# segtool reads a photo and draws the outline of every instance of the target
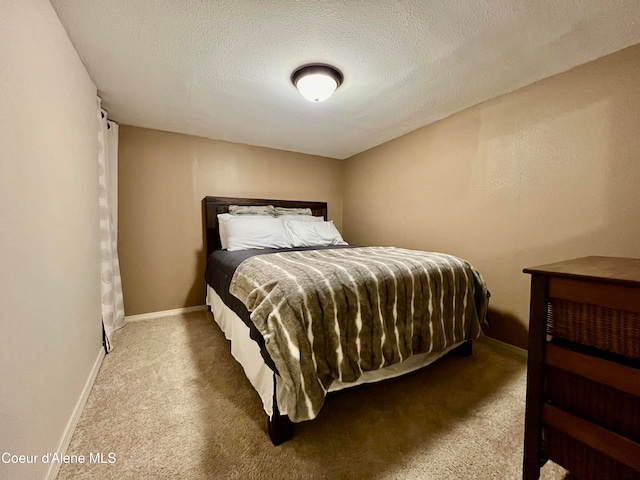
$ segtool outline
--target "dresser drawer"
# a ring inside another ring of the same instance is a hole
[[[548,302],[547,333],[553,336],[569,340],[584,345],[592,346],[596,348],[633,359],[640,360],[640,313],[617,308],[613,308],[587,303],[581,303],[565,299],[551,297]],[[633,294],[640,296],[637,290]]]
[[[602,384],[559,368],[547,366],[545,374],[545,401],[564,410],[570,411],[583,418],[606,428],[616,433],[640,443],[640,397],[619,390]]]
[[[610,457],[563,432],[551,426],[544,425],[542,431],[542,449],[546,457],[561,465],[581,480],[638,480],[639,473],[634,469]]]
[[[587,355],[553,343],[548,343],[546,347],[543,390],[543,402],[561,409],[640,444],[640,369],[608,360],[592,355]]]

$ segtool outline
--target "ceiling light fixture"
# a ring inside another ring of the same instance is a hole
[[[341,72],[335,68],[328,65],[317,64],[303,66],[294,71],[291,77],[291,81],[304,98],[312,102],[322,102],[329,98],[333,93],[341,84],[343,80],[343,76]]]

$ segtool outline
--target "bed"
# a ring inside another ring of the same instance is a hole
[[[203,202],[204,239],[207,257],[207,301],[214,319],[231,343],[231,353],[242,366],[248,379],[261,398],[272,442],[276,445],[293,438],[293,423],[310,420],[317,416],[328,393],[361,384],[395,377],[426,366],[450,352],[466,356],[472,353],[472,340],[480,336],[487,309],[489,293],[480,273],[464,260],[445,254],[388,247],[361,247],[345,245],[339,233],[321,246],[304,238],[307,231],[317,232],[326,227],[338,232],[327,219],[327,203],[223,197],[204,197]],[[229,236],[227,218],[232,218],[235,233],[238,224],[285,226],[289,243],[279,243],[271,238],[260,248],[246,248],[242,243],[222,245]],[[307,209],[316,225],[304,224],[299,217],[286,215],[273,222],[269,214],[261,217],[263,207],[287,213]],[[230,208],[256,214],[243,217],[229,214]],[[295,234],[301,228],[300,240]]]

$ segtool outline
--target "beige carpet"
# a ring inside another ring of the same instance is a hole
[[[198,312],[169,318],[132,323],[116,333],[114,351],[105,358],[67,453],[75,456],[101,452],[107,462],[109,453],[115,454],[115,464],[63,464],[57,478],[136,479],[263,479],[521,479],[526,364],[522,354],[487,341],[476,341],[472,358],[445,357],[431,366],[407,376],[377,384],[362,386],[330,395],[317,420],[296,425],[296,438],[278,447],[272,446],[266,433],[266,420],[258,397],[229,353],[229,345],[208,312]],[[549,463],[543,470],[543,479],[563,479],[565,471]]]

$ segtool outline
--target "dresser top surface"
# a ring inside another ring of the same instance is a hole
[[[601,256],[589,256],[533,267],[525,268],[523,273],[536,274],[542,274],[588,280],[601,280],[617,283],[630,284],[640,287],[640,258],[605,257]]]

